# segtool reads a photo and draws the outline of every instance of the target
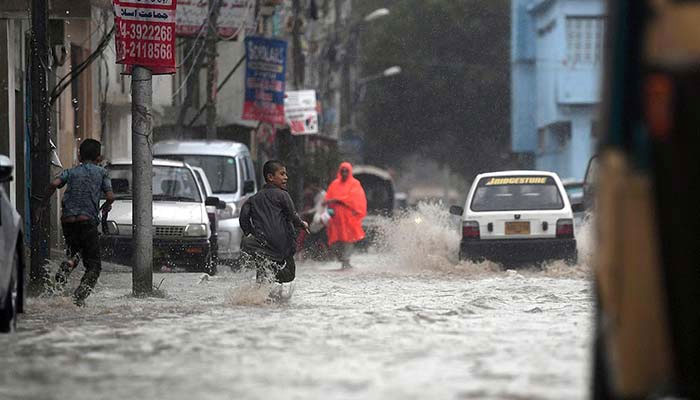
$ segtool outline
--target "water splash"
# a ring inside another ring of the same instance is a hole
[[[477,263],[458,260],[460,240],[460,218],[450,214],[442,203],[419,203],[416,209],[407,210],[392,218],[381,219],[378,224],[378,239],[373,245],[375,250],[381,253],[385,266],[389,270],[411,272],[425,272],[430,271],[446,273],[455,273],[473,278],[478,278],[502,274],[515,273],[494,262],[486,261]],[[558,260],[538,265],[525,266],[518,269],[517,273],[523,275],[544,275],[550,277],[579,278],[589,278],[591,273],[590,267],[595,251],[594,225],[593,218],[586,218],[576,231],[577,244],[579,255],[577,264],[573,266]]]
[[[388,266],[406,271],[437,270],[453,269],[457,263],[457,255],[460,239],[458,232],[458,222],[450,215],[441,203],[419,203],[416,209],[406,210],[393,218],[380,220],[378,229],[379,237],[378,241],[374,244],[376,249],[385,253],[386,262]]]

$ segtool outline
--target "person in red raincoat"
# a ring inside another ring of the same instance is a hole
[[[331,182],[325,198],[325,204],[332,208],[334,213],[327,226],[328,245],[334,250],[343,268],[350,268],[350,256],[354,247],[354,243],[361,240],[366,236],[362,228],[362,220],[366,215],[367,204],[365,192],[358,180],[352,176],[352,165],[348,162],[342,162],[339,168],[336,179]]]

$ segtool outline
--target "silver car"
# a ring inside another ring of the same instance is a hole
[[[6,183],[11,181],[13,168],[11,160],[4,155],[0,155],[0,257],[3,261],[0,265],[0,332],[5,333],[14,331],[16,327],[16,316],[23,311],[24,285],[24,270],[22,221],[18,213],[9,201],[6,191]]]

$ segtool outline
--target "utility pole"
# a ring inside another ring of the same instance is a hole
[[[222,0],[208,0],[208,14],[210,19],[208,22],[208,32],[206,42],[206,48],[208,57],[207,74],[207,94],[206,117],[206,139],[212,140],[217,138],[216,116],[217,86],[218,75],[217,66],[218,18],[220,9],[222,4]]]
[[[47,78],[49,59],[48,54],[48,2],[44,0],[32,0],[31,16],[32,20],[31,79],[31,141],[30,145],[31,153],[31,218],[34,219],[43,199],[41,197],[49,185],[50,173],[49,147],[50,127],[50,120]],[[30,293],[39,294],[43,291],[48,274],[45,268],[49,254],[50,240],[50,223],[31,223],[31,234]]]
[[[141,296],[150,294],[153,287],[153,270],[152,266],[153,254],[152,195],[152,156],[149,142],[152,130],[152,75],[150,70],[144,67],[134,65],[132,73],[132,173],[132,183],[133,201],[132,205],[133,221],[133,238],[134,252],[132,282],[134,295]]]

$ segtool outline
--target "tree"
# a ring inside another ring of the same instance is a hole
[[[451,169],[469,177],[478,171],[502,167],[508,157],[510,138],[510,72],[509,56],[510,2],[505,0],[423,0],[390,2],[391,16],[378,23],[368,25],[362,36],[362,69],[365,76],[398,64],[404,71],[399,75],[368,83],[365,99],[360,106],[361,123],[365,133],[366,161],[381,166],[397,166],[403,157],[417,152],[424,157],[446,163]],[[359,15],[386,5],[386,1],[375,0],[362,3],[355,11]]]

